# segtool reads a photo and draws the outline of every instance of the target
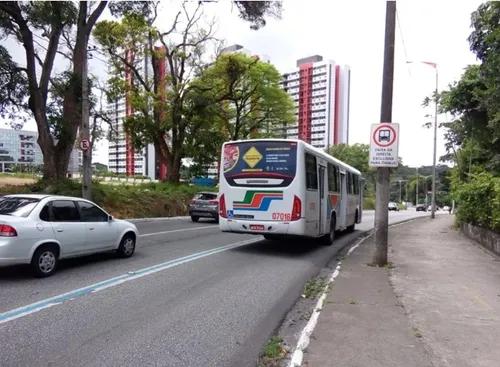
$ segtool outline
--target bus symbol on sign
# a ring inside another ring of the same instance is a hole
[[[378,138],[379,142],[390,142],[391,140],[391,131],[388,129],[383,129],[379,130]]]

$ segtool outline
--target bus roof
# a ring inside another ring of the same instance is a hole
[[[251,139],[241,140],[229,141],[223,144],[232,144],[245,142],[252,141],[270,141],[289,142],[293,142],[304,145],[309,150],[315,152],[319,156],[327,160],[331,160],[341,167],[354,174],[361,175],[361,172],[355,168],[341,161],[321,150],[301,140],[295,139],[274,139],[264,138],[262,139]]]

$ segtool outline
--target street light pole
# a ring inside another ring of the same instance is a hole
[[[433,160],[432,179],[432,183],[431,214],[431,218],[435,220],[436,202],[436,172],[437,144],[438,110],[438,72],[437,65],[434,64],[435,70],[435,80],[436,84],[435,89],[435,102],[434,125],[434,134],[433,141],[434,139],[433,145],[434,143],[433,150]]]
[[[416,191],[415,195],[416,197],[416,201],[415,205],[418,206],[418,194],[419,184],[418,167],[416,169]]]
[[[437,145],[438,111],[438,71],[437,64],[433,62],[419,61],[422,63],[430,66],[435,69],[435,102],[434,125],[433,148],[433,157],[432,180],[432,184],[431,207],[431,218],[435,220],[435,212],[436,206],[435,202],[436,196],[436,177]],[[407,63],[414,63],[411,61],[407,61]]]

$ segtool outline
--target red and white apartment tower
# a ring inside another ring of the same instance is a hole
[[[297,61],[297,69],[283,75],[281,86],[293,99],[297,107],[297,125],[282,126],[281,130],[284,137],[303,140],[318,148],[323,149],[341,143],[348,144],[349,128],[350,82],[350,67],[338,65],[332,60],[323,61],[323,56],[315,55]]]
[[[153,144],[149,144],[141,151],[136,151],[130,138],[124,129],[123,122],[124,118],[134,114],[130,101],[129,96],[125,96],[113,104],[108,105],[108,110],[113,117],[113,127],[116,132],[115,138],[109,141],[108,150],[108,158],[109,170],[118,174],[125,174],[129,176],[139,175],[151,177],[153,179],[164,180],[166,177],[166,165],[161,163],[156,154]],[[125,51],[125,58],[139,69],[142,78],[148,82],[152,82],[153,75],[153,67],[150,57],[143,57],[139,58],[132,50]],[[160,77],[160,81],[165,81],[167,73],[167,66],[165,58],[159,58],[154,66],[157,70]],[[125,75],[125,79],[127,83],[132,83],[134,76],[132,70],[126,70]],[[156,52],[164,50],[164,46],[155,47]],[[166,84],[165,84],[163,97],[166,98]]]

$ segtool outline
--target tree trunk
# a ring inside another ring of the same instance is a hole
[[[166,181],[170,182],[171,183],[179,183],[180,179],[180,172],[182,164],[182,158],[179,150],[175,151],[175,155],[171,155],[169,160],[167,160],[167,172]]]
[[[62,146],[56,147],[55,146],[51,149],[46,149],[42,151],[43,155],[43,180],[52,181],[57,181],[62,180],[66,178],[67,170],[69,163],[70,154],[72,149],[68,149],[66,146],[66,151],[62,150]]]

